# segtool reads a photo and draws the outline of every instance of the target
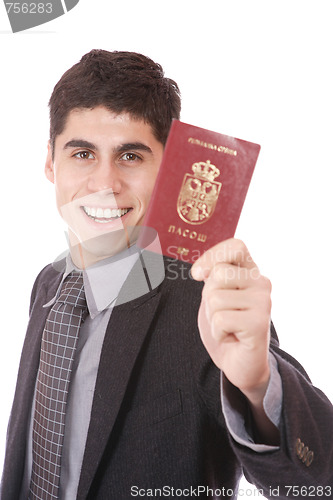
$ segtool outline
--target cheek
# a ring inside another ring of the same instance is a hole
[[[140,225],[143,223],[144,217],[147,211],[153,190],[155,183],[155,176],[151,176],[143,181],[136,185],[136,188],[134,192],[138,201],[139,205],[138,206],[140,215],[140,219],[135,224]]]
[[[144,187],[142,191],[142,202],[145,207],[146,208],[147,208],[151,198],[155,183],[155,180],[151,180],[149,183],[145,183]]]
[[[143,175],[138,176],[134,181],[134,179],[127,185],[127,189],[131,191],[134,196],[139,200],[141,205],[147,206],[150,200],[153,189],[155,184],[156,176],[155,172],[150,171],[149,173],[147,172]]]
[[[58,206],[71,202],[77,195],[80,190],[80,186],[79,177],[74,175],[65,175],[61,172],[55,172],[55,185],[56,195]]]
[[[158,169],[154,169],[151,173],[147,178],[145,184],[145,190],[146,194],[150,200],[151,195],[155,185],[158,172]]]
[[[70,189],[68,185],[69,184],[65,184],[58,182],[56,184],[55,182],[56,197],[58,208],[67,203],[70,201]]]

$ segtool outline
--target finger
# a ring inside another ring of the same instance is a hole
[[[261,298],[256,294],[255,296],[246,292],[248,291],[238,290],[222,290],[213,290],[203,291],[203,296],[208,317],[211,317],[216,312],[224,310],[247,310],[256,306],[257,304],[257,300]],[[261,305],[264,300],[266,301],[266,297],[262,293]]]
[[[205,280],[205,283],[211,288],[240,289],[245,289],[257,282],[261,277],[259,270],[257,267],[250,269],[225,263],[216,263],[213,267],[209,275]]]
[[[233,239],[229,239],[216,245],[205,252],[193,265],[191,269],[191,273],[194,279],[199,280],[203,280],[207,278],[215,264],[220,263],[227,263],[250,269],[255,268],[256,266],[246,246],[241,240]]]
[[[213,338],[218,341],[224,341],[228,335],[233,336],[234,340],[240,341],[250,349],[255,348],[259,341],[257,333],[258,331],[265,332],[269,330],[269,321],[261,315],[258,315],[256,311],[250,309],[241,311],[229,310],[220,310],[215,312],[211,317],[211,330]]]
[[[238,340],[237,336],[242,330],[240,324],[240,316],[244,315],[244,312],[240,311],[219,310],[214,313],[210,316],[211,328],[211,332],[214,339],[219,342],[224,341],[230,336],[229,341],[233,340],[234,341]],[[242,319],[241,323],[243,323]]]

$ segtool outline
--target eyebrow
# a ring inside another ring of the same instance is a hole
[[[153,153],[150,147],[140,142],[135,142],[131,143],[125,143],[115,147],[113,151],[116,153],[122,153],[130,150],[143,151],[153,154]],[[80,147],[78,148],[84,148],[91,149],[97,151],[98,147],[94,144],[88,141],[81,139],[74,139],[69,141],[64,145],[64,149]]]
[[[98,148],[92,143],[88,141],[80,139],[74,139],[70,141],[69,141],[64,145],[64,149],[71,148],[75,148],[77,147],[90,149],[97,150]]]
[[[150,147],[140,142],[136,142],[132,143],[125,143],[120,145],[113,149],[115,153],[120,153],[125,152],[130,150],[143,151],[153,154],[153,153]]]

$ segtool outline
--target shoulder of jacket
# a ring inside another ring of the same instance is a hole
[[[32,304],[38,292],[42,287],[48,289],[52,288],[57,285],[60,281],[64,270],[60,271],[60,267],[56,267],[52,264],[48,264],[43,268],[37,276],[34,283],[31,294],[31,300],[30,304]]]

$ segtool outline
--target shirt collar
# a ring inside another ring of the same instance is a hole
[[[44,307],[52,306],[56,301],[59,295],[63,283],[67,276],[74,270],[83,272],[84,287],[89,313],[92,319],[96,317],[101,312],[109,307],[112,307],[128,275],[139,257],[140,250],[134,245],[115,256],[104,260],[84,270],[76,268],[71,258],[70,253],[66,256],[66,267],[60,284],[55,295]]]

